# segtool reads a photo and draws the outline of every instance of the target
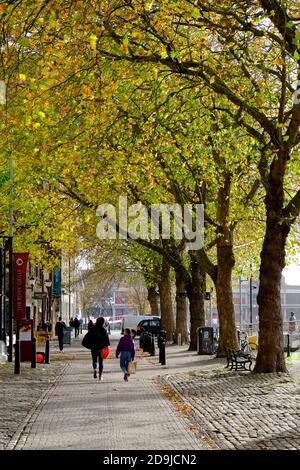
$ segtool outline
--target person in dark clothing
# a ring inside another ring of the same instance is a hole
[[[93,321],[91,320],[89,320],[88,325],[88,331],[91,331],[93,329],[94,325]]]
[[[66,325],[65,324],[62,320],[62,317],[59,317],[58,321],[55,326],[55,333],[58,338],[59,346],[60,351],[63,352],[63,345],[64,329]]]
[[[74,321],[73,319],[73,323],[72,327],[73,326],[75,330],[75,337],[76,339],[79,335],[79,331],[80,323],[77,317],[75,317]]]
[[[124,335],[120,340],[117,347],[116,352],[117,359],[120,353],[120,367],[124,373],[124,380],[127,381],[130,374],[128,372],[128,366],[129,362],[133,361],[135,356],[135,347],[134,342],[131,336],[130,328],[125,328]]]
[[[94,373],[94,378],[97,378],[97,361],[99,364],[99,380],[102,381],[103,379],[103,359],[100,355],[100,350],[110,345],[109,337],[105,328],[104,327],[105,320],[102,316],[96,319],[96,323],[91,330],[92,336],[92,349],[91,347],[92,362]]]

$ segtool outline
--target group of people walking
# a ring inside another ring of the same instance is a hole
[[[97,318],[95,325],[91,319],[88,324],[88,343],[84,344],[84,339],[82,344],[86,347],[91,350],[93,373],[94,378],[103,381],[103,358],[101,352],[104,349],[110,346],[110,342],[104,317]],[[125,328],[124,335],[120,340],[117,346],[116,353],[116,357],[120,359],[120,367],[124,374],[124,380],[127,381],[130,374],[128,368],[130,362],[134,360],[135,356],[135,346],[129,328]],[[58,338],[60,352],[63,352],[63,344],[64,330],[66,326],[61,317],[60,316],[55,326],[55,333]],[[76,318],[73,322],[72,326],[75,328],[75,337],[79,336],[79,328],[80,324],[78,320],[75,325]]]
[[[98,376],[99,380],[103,381],[103,359],[101,355],[101,350],[111,345],[110,344],[108,333],[105,327],[105,319],[102,317],[98,317],[95,324],[89,322],[88,326],[90,347],[92,358],[93,374],[94,378],[97,378],[97,364],[99,369]],[[120,367],[124,374],[124,380],[127,381],[130,375],[128,368],[129,363],[135,359],[135,347],[133,339],[132,340],[130,329],[126,328],[124,332],[124,336],[119,341],[116,351],[116,357],[120,357]]]

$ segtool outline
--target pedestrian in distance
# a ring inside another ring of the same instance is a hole
[[[134,360],[135,354],[135,347],[134,342],[131,336],[130,328],[125,328],[124,334],[119,341],[116,351],[116,357],[118,358],[120,354],[120,367],[124,374],[124,380],[127,381],[130,375],[128,372],[128,364]]]
[[[55,334],[58,338],[59,345],[59,349],[62,353],[63,351],[63,345],[64,329],[66,326],[64,322],[62,321],[62,317],[59,317],[57,322],[55,326]]]
[[[77,317],[77,315],[73,321],[73,325],[75,332],[75,337],[76,339],[79,335],[79,331],[80,323]]]
[[[97,362],[99,365],[99,380],[102,381],[103,379],[103,359],[100,354],[102,349],[110,345],[109,337],[105,328],[104,327],[105,320],[102,316],[96,319],[96,323],[91,330],[92,344],[91,350],[93,370],[94,378],[97,378]]]
[[[79,321],[80,327],[80,332],[82,335],[83,324],[83,320],[82,317]]]
[[[110,335],[111,331],[110,324],[108,320],[106,320],[105,323],[105,327],[109,335]]]
[[[295,312],[291,312],[289,321],[288,330],[289,328],[289,333],[293,333],[296,329],[296,317],[294,313]]]

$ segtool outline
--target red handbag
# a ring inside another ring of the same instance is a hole
[[[109,355],[111,347],[110,349],[110,346],[108,346],[106,347],[102,349],[101,348],[100,355],[103,359],[107,359]]]

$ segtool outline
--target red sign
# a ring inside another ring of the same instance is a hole
[[[14,315],[14,319],[22,319],[26,318],[26,274],[28,257],[28,253],[13,253],[14,279]]]

